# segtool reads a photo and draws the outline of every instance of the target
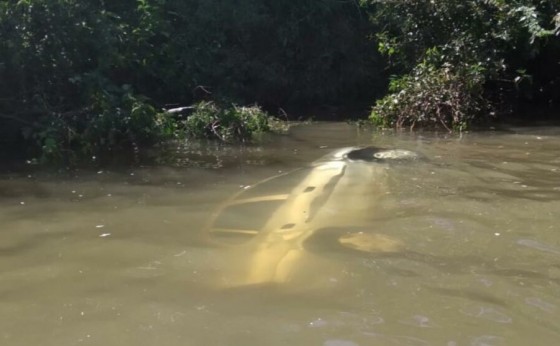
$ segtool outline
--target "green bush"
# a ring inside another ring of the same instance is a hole
[[[488,104],[502,102],[513,104],[517,100],[529,100],[536,95],[541,95],[541,103],[558,101],[560,77],[558,30],[558,14],[560,10],[560,2],[548,0],[486,0],[452,0],[370,1],[377,4],[372,18],[382,30],[376,35],[380,52],[386,55],[398,77],[392,78],[389,89],[389,95],[378,101],[372,112],[370,119],[375,123],[387,126],[439,125],[448,129],[464,129],[473,119],[489,114]]]
[[[370,119],[376,126],[401,128],[406,126],[412,128],[416,126],[427,127],[442,127],[448,130],[464,130],[476,118],[488,113],[489,108],[487,102],[483,96],[484,70],[479,64],[469,65],[465,64],[453,65],[444,62],[440,68],[426,62],[416,66],[411,73],[393,79],[390,83],[389,90],[390,94],[379,100],[372,109]]]
[[[246,141],[252,138],[256,134],[270,131],[272,118],[258,106],[244,107],[234,106],[223,108],[212,102],[202,102],[197,104],[193,113],[189,116],[185,122],[185,129],[187,137],[200,138],[217,139],[223,141]]]
[[[158,142],[175,138],[177,134],[177,124],[163,112],[158,112],[144,97],[133,94],[129,86],[123,86],[120,91],[102,92],[92,95],[91,106],[79,112],[59,113],[41,117],[35,127],[27,127],[24,131],[27,140],[37,148],[34,154],[39,157],[41,162],[59,162],[74,163],[78,161],[120,150],[137,150],[142,147],[152,145]]]

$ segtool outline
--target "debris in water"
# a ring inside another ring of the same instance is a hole
[[[320,318],[317,319],[309,323],[309,327],[316,328],[324,327],[328,325],[328,322]]]
[[[111,235],[111,233],[104,233],[99,236],[100,237],[107,237]]]

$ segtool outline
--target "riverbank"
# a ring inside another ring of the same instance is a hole
[[[29,157],[51,162],[81,160],[123,147],[133,151],[171,138],[183,132],[195,137],[201,134],[221,140],[237,136],[246,141],[255,125],[254,117],[231,123],[237,110],[257,105],[283,120],[302,109],[303,116],[323,120],[347,120],[350,113],[340,110],[362,104],[366,113],[358,117],[384,127],[419,127],[463,131],[492,114],[500,114],[504,105],[530,101],[540,105],[560,104],[560,2],[547,0],[492,1],[488,2],[448,0],[411,2],[366,0],[357,2],[336,0],[285,2],[261,0],[244,3],[228,0],[182,0],[85,3],[72,0],[30,0],[0,3],[0,26],[4,35],[0,47],[0,127],[5,138],[15,138],[18,144],[8,149],[22,151]],[[221,105],[220,117],[205,117],[212,122],[200,131],[183,131],[182,122],[165,115],[163,110],[208,103]]]

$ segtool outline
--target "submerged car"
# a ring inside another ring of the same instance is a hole
[[[313,248],[313,239],[325,234],[334,235],[337,246],[365,252],[396,252],[403,244],[397,239],[367,229],[378,205],[388,191],[388,162],[417,160],[418,155],[408,150],[389,150],[372,147],[349,147],[339,149],[303,168],[267,179],[244,190],[224,203],[215,214],[208,227],[208,234],[211,242],[232,248],[245,256],[242,273],[235,278],[235,285],[244,285],[288,281],[292,272]]]

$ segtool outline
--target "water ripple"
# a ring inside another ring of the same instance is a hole
[[[545,252],[551,253],[553,254],[560,255],[560,249],[531,239],[518,239],[517,244],[535,249]]]
[[[499,323],[508,324],[512,322],[512,318],[506,314],[495,309],[491,307],[478,306],[476,307],[474,306],[459,310],[465,315],[473,317],[493,321]]]
[[[529,305],[536,307],[546,312],[552,313],[556,311],[556,305],[553,304],[543,300],[537,297],[529,297],[525,299],[525,302]]]

